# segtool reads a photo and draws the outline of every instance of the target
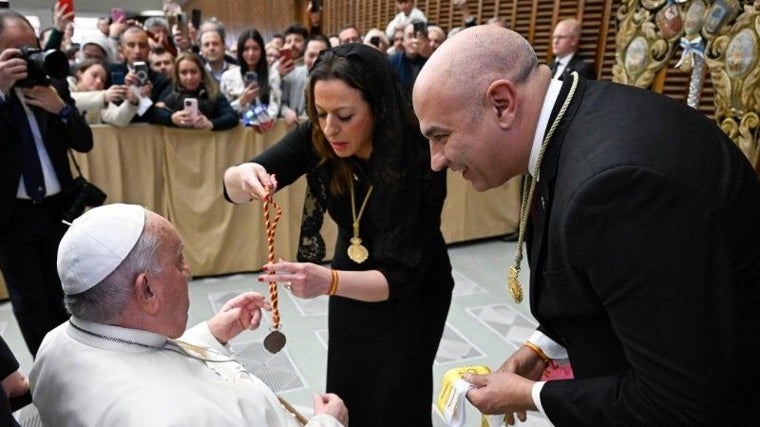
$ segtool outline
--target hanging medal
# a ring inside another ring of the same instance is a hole
[[[350,259],[358,264],[362,263],[368,259],[369,255],[367,248],[362,245],[362,241],[359,235],[359,228],[360,220],[363,214],[368,201],[374,186],[370,186],[360,208],[358,215],[357,216],[353,180],[350,180],[350,187],[351,205],[353,224],[353,236],[350,240],[351,244],[347,250],[347,253]]]
[[[280,318],[278,306],[278,294],[276,281],[269,281],[269,285],[270,303],[272,307],[272,322],[271,331],[265,338],[263,344],[265,349],[273,354],[278,352],[286,345],[286,337],[280,330]],[[267,241],[268,259],[270,264],[275,262],[274,240],[276,227],[283,212],[267,191],[263,201],[263,207],[266,230]],[[275,217],[270,221],[270,204],[275,210]],[[270,275],[276,272],[270,271]]]

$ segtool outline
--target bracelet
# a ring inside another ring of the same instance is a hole
[[[526,341],[523,345],[527,347],[537,354],[546,364],[549,364],[550,360],[551,360],[544,352],[540,347],[530,341]]]
[[[339,280],[339,278],[338,271],[331,269],[332,278],[328,292],[328,295],[331,296],[335,295],[337,291]]]

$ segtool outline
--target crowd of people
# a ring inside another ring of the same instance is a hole
[[[236,204],[268,202],[273,193],[306,175],[310,211],[305,210],[302,234],[317,233],[325,212],[337,223],[338,233],[330,267],[322,264],[320,255],[265,264],[260,281],[277,281],[298,298],[330,297],[326,394],[315,394],[312,426],[356,426],[431,426],[432,368],[450,306],[454,280],[440,224],[446,193],[446,169],[458,171],[481,192],[519,175],[526,176],[517,251],[508,282],[514,299],[522,300],[519,273],[523,242],[527,242],[531,272],[530,300],[539,328],[500,368],[487,375],[466,374],[467,398],[483,412],[505,414],[505,421],[525,420],[525,411],[540,411],[558,425],[689,425],[757,422],[759,370],[745,361],[758,348],[753,310],[760,299],[756,281],[760,279],[760,184],[747,161],[720,129],[699,113],[657,94],[595,80],[596,68],[577,53],[582,24],[574,19],[559,20],[552,35],[553,63],[540,65],[532,46],[498,17],[478,26],[467,12],[467,0],[453,0],[467,18],[461,27],[447,30],[430,22],[411,0],[398,0],[398,12],[385,29],[346,25],[332,36],[320,31],[321,11],[308,5],[309,26],[294,23],[267,40],[256,28],[247,28],[228,47],[224,25],[212,18],[184,28],[158,17],[139,23],[124,16],[99,20],[98,31],[73,45],[72,13],[56,2],[53,26],[38,39],[28,21],[16,12],[0,9],[0,113],[1,151],[0,263],[22,335],[35,360],[29,379],[45,425],[295,425],[275,394],[235,359],[226,344],[238,334],[258,328],[263,311],[271,308],[260,293],[248,292],[231,299],[213,318],[187,330],[189,268],[182,254],[182,240],[168,220],[140,206],[117,203],[91,209],[66,226],[59,219],[78,195],[67,157],[69,149],[87,153],[94,145],[90,124],[127,125],[138,122],[219,132],[242,124],[266,133],[280,117],[292,130],[269,149],[228,168],[223,175],[223,198]],[[0,339],[4,398],[29,396],[29,384],[10,351]],[[40,46],[58,51],[72,67],[68,76],[36,75],[25,55]],[[568,377],[548,382],[546,375],[560,358],[569,364]],[[12,405],[1,399],[0,414],[4,421]],[[106,386],[92,387],[92,374]]]
[[[218,98],[208,96],[215,93],[226,99],[237,113],[240,122],[262,132],[272,129],[274,119],[283,118],[290,126],[307,118],[303,93],[310,65],[322,49],[348,43],[364,43],[385,53],[400,76],[406,95],[410,94],[414,78],[426,60],[447,38],[447,32],[439,26],[429,22],[413,1],[398,1],[398,12],[385,29],[371,28],[362,30],[349,23],[333,35],[322,34],[320,27],[321,9],[309,13],[309,25],[294,24],[266,40],[256,28],[242,30],[236,44],[227,44],[224,24],[214,18],[203,21],[196,29],[191,21],[185,29],[163,17],[151,17],[141,22],[125,15],[98,19],[98,31],[79,37],[74,33],[73,14],[56,2],[53,9],[54,25],[41,31],[41,45],[46,49],[58,49],[65,53],[71,64],[70,89],[80,111],[90,124],[108,124],[123,127],[136,121],[173,126],[224,130],[236,125],[229,120],[229,112]],[[197,90],[184,88],[181,76],[173,71],[189,51],[197,54],[203,69],[200,76],[203,83]],[[205,106],[215,105],[220,108],[201,111],[206,120],[199,119],[191,125],[171,120],[186,105],[175,103],[177,91]],[[468,14],[466,0],[456,0],[454,4]],[[148,79],[140,79],[142,63],[146,64]],[[502,19],[488,20],[499,25],[507,25]],[[463,27],[456,27],[448,32],[452,35]],[[99,74],[99,82],[89,77],[94,74]],[[206,82],[205,73],[212,77]]]

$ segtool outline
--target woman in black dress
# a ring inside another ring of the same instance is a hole
[[[431,171],[429,147],[386,59],[378,50],[359,44],[347,44],[322,52],[310,75],[307,94],[309,120],[290,132],[278,144],[246,163],[227,169],[224,180],[227,199],[239,203],[262,199],[267,189],[276,190],[307,174],[318,205],[325,208],[338,226],[338,237],[331,268],[307,262],[279,262],[265,266],[265,271],[276,273],[258,278],[263,281],[290,282],[289,290],[301,299],[330,294],[327,390],[339,394],[349,409],[351,427],[384,426],[431,427],[432,365],[441,338],[453,288],[450,263],[440,228],[440,216],[446,194],[446,173]]]

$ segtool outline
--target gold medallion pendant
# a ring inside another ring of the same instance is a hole
[[[348,249],[347,252],[350,259],[359,264],[363,263],[368,258],[369,254],[367,249],[361,243],[361,239],[357,237],[353,237],[351,240],[351,244]]]
[[[373,189],[373,186],[370,186],[360,208],[358,215],[356,214],[355,199],[353,181],[350,181],[350,189],[351,203],[353,222],[353,236],[350,240],[351,244],[347,249],[347,253],[350,259],[356,263],[360,264],[367,260],[369,255],[367,248],[361,244],[362,240],[359,236],[359,223]]]

